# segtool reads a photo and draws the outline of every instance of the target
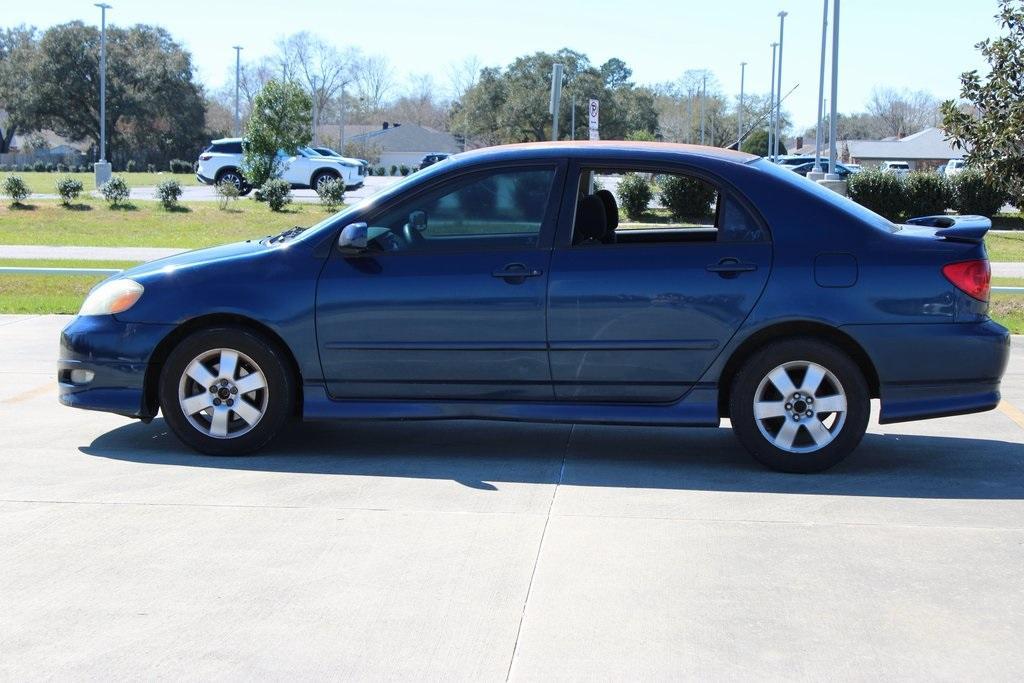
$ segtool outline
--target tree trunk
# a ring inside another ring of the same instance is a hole
[[[9,153],[11,144],[15,133],[15,128],[10,125],[0,136],[0,153]]]

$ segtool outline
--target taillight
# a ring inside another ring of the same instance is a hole
[[[206,161],[212,159],[212,155],[210,154],[201,154],[199,158],[202,161]]]
[[[942,269],[943,274],[953,285],[973,298],[983,301],[988,301],[990,292],[991,274],[989,262],[985,259],[977,259],[947,264]]]

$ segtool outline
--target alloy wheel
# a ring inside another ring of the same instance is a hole
[[[808,361],[793,361],[777,366],[761,380],[754,395],[753,410],[756,424],[764,438],[781,450],[792,453],[811,453],[822,449],[834,440],[843,428],[847,413],[847,397],[842,385],[833,373],[821,365]]]
[[[254,428],[266,413],[269,396],[267,380],[262,370],[249,356],[234,349],[216,348],[204,352],[194,358],[186,367],[179,381],[178,400],[182,411],[190,424],[201,433],[214,438],[227,439],[239,437]]]

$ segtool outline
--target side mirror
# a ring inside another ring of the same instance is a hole
[[[368,225],[364,222],[359,222],[346,225],[341,231],[338,240],[338,247],[340,252],[345,255],[356,255],[361,253],[367,248],[368,236]]]
[[[408,222],[410,226],[420,232],[426,230],[427,226],[427,213],[421,209],[410,212]]]

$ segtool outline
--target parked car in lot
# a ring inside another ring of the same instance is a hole
[[[812,159],[810,162],[806,162],[798,165],[793,165],[786,167],[799,175],[806,177],[808,173],[814,170],[815,163]],[[849,168],[837,161],[835,173],[844,179],[854,172]],[[824,158],[821,162],[821,168],[822,172],[829,173],[829,160]]]
[[[788,155],[780,156],[776,162],[779,166],[796,166],[801,165],[809,161],[814,162],[814,155],[800,155]]]
[[[346,157],[330,148],[322,147],[312,147],[311,149],[318,154],[325,157],[342,159],[349,162],[359,164],[359,174],[363,176],[367,175],[370,164],[368,160],[351,157]]]
[[[419,167],[421,170],[434,164],[449,158],[451,155],[447,153],[430,153],[423,157]]]
[[[942,170],[942,174],[948,177],[954,176],[960,173],[965,169],[966,165],[965,161],[961,159],[954,159],[947,162]]]
[[[366,168],[355,160],[323,156],[308,147],[301,147],[294,156],[279,150],[278,159],[281,169],[281,177],[291,183],[293,188],[316,188],[320,183],[333,179],[343,179],[347,188],[352,189],[362,186]],[[251,190],[242,173],[243,143],[242,138],[226,138],[213,141],[199,156],[196,177],[203,184],[215,184],[228,181],[238,187],[243,195]]]
[[[488,418],[548,422],[713,427],[727,416],[738,439],[761,463],[780,470],[806,472],[830,468],[854,450],[867,428],[872,397],[880,399],[880,422],[889,423],[994,409],[1009,351],[1009,332],[988,318],[989,266],[983,241],[990,222],[980,217],[932,216],[897,225],[799,175],[752,155],[713,148],[641,142],[584,142],[515,145],[473,151],[427,169],[309,228],[294,228],[270,237],[182,254],[126,270],[95,287],[61,336],[58,378],[61,403],[151,420],[159,413],[181,441],[206,454],[231,455],[259,450],[294,419],[329,420]],[[628,221],[619,211],[605,178],[629,173],[693,188],[708,216],[652,225]]]
[[[887,173],[892,173],[901,176],[909,174],[911,170],[908,162],[904,161],[884,161],[880,166],[880,171]]]

